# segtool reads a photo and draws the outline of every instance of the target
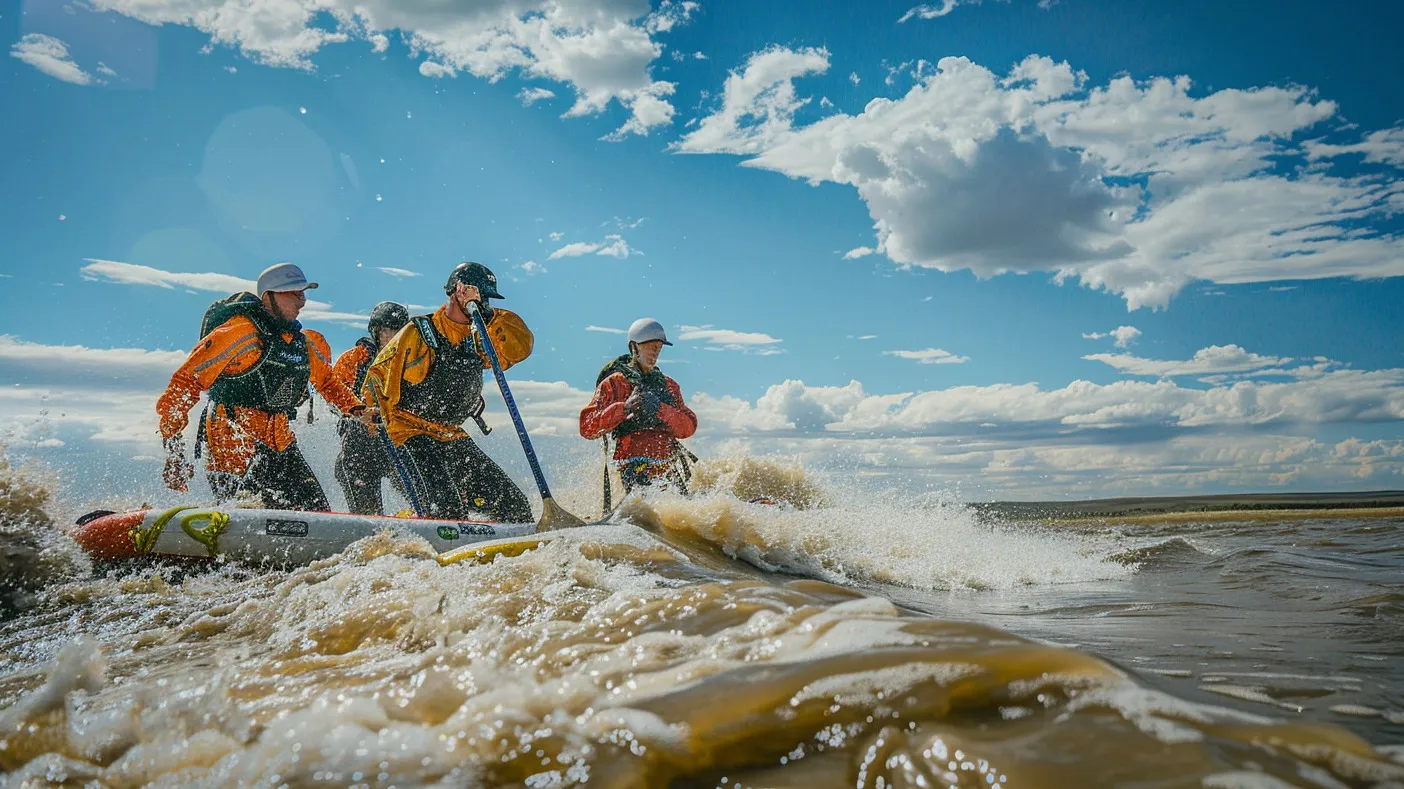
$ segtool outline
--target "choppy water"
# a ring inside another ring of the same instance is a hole
[[[149,572],[114,578],[82,577],[45,589],[40,607],[0,626],[0,766],[13,786],[602,786],[606,787],[1177,786],[1404,786],[1404,559],[1401,522],[1358,520],[1042,530],[1032,526],[983,524],[964,508],[890,500],[806,510],[748,504],[720,495],[700,500],[658,499],[629,506],[626,523],[587,527],[531,553],[482,566],[438,566],[421,543],[381,536],[358,544],[341,557],[292,571],[260,572],[229,566],[179,579]]]

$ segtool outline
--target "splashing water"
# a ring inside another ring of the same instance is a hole
[[[0,767],[16,786],[344,786],[961,786],[1358,786],[1404,780],[1404,768],[1344,729],[1237,712],[1168,695],[1092,654],[1030,641],[992,627],[906,614],[889,601],[841,584],[875,581],[931,589],[1039,588],[1133,574],[1100,541],[989,527],[955,506],[813,509],[749,504],[719,493],[693,500],[658,495],[629,502],[630,523],[584,527],[529,553],[483,565],[438,566],[425,543],[383,534],[361,541],[337,557],[281,573],[224,565],[182,577],[154,569],[115,578],[84,577],[47,588],[39,608],[0,626]]]

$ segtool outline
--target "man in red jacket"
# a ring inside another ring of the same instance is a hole
[[[608,434],[617,442],[613,457],[627,492],[638,486],[648,486],[660,479],[684,489],[684,480],[673,471],[678,454],[683,451],[678,441],[693,436],[697,427],[697,416],[686,406],[678,383],[663,374],[656,365],[663,345],[671,345],[661,324],[649,317],[634,322],[628,333],[629,353],[616,358],[601,370],[593,400],[580,412],[580,435],[592,440]]]

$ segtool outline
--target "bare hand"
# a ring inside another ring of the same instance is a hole
[[[643,398],[641,389],[635,388],[634,390],[624,402],[624,407],[627,414],[632,414],[638,411],[642,405]]]
[[[457,286],[455,293],[455,297],[459,300],[460,307],[466,312],[468,311],[468,304],[472,302],[482,302],[481,292],[477,286],[467,285],[460,282]]]

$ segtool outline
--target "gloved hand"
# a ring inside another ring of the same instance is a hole
[[[646,391],[642,394],[639,410],[642,416],[656,417],[660,406],[662,402],[661,398],[655,393],[650,391]]]
[[[166,456],[162,474],[164,484],[171,490],[182,493],[188,491],[188,482],[193,477],[194,471],[193,465],[186,461],[184,443],[180,436],[175,436],[164,441]]]

